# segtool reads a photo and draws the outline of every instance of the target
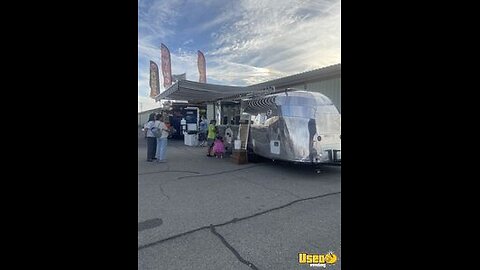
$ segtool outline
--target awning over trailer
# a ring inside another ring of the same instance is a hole
[[[199,103],[218,100],[227,97],[229,97],[234,95],[245,94],[253,91],[248,87],[244,87],[230,86],[210,84],[195,82],[186,80],[182,80],[177,82],[160,94],[155,97],[156,101],[163,99],[178,100],[184,100],[195,103]]]

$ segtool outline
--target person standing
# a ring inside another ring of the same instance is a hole
[[[207,133],[208,129],[207,121],[203,115],[201,118],[201,121],[199,125],[199,137],[200,145],[198,146],[204,146],[206,142],[207,137]]]
[[[161,136],[157,138],[157,143],[156,156],[157,162],[166,162],[166,151],[169,133],[169,130],[163,121],[161,113],[156,116],[156,126],[161,132]]]
[[[224,144],[223,139],[221,136],[217,136],[215,141],[214,142],[213,151],[215,156],[218,158],[218,157],[223,158],[223,156],[225,152],[225,148]]]
[[[211,121],[208,127],[208,134],[207,138],[208,150],[207,156],[211,157],[211,151],[213,147],[214,141],[216,137],[217,129],[216,124],[216,120],[211,120]]]
[[[151,113],[147,122],[144,126],[144,129],[146,133],[147,145],[147,162],[152,162],[154,158],[155,159],[157,143],[157,139],[153,133],[151,128],[155,127],[155,113]]]

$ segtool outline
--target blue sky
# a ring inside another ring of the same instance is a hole
[[[160,46],[162,42],[170,49],[173,74],[186,73],[187,80],[198,81],[197,50],[201,50],[205,55],[207,66],[207,83],[245,86],[334,64],[341,62],[340,15],[340,0],[169,0],[138,0],[138,102],[142,104],[142,109],[146,110],[160,106],[149,95],[149,61],[153,59],[161,68],[160,53]],[[160,74],[161,91],[163,91],[163,79]]]

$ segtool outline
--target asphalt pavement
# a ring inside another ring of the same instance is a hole
[[[144,139],[139,132],[138,159],[138,269],[316,269],[306,264],[298,264],[298,253],[325,254],[331,251],[338,257],[334,264],[326,264],[326,269],[340,269],[341,263],[341,167],[325,167],[322,173],[317,174],[313,168],[280,162],[265,161],[240,165],[234,163],[228,157],[221,159],[206,156],[206,148],[186,146],[179,140],[168,140],[167,163],[146,162],[146,147]]]

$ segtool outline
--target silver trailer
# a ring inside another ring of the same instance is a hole
[[[288,89],[283,92],[243,101],[243,112],[251,115],[252,119],[248,141],[248,148],[255,154],[273,160],[283,160],[292,162],[319,165],[326,164],[341,165],[341,116],[337,109],[328,97],[320,93]]]

